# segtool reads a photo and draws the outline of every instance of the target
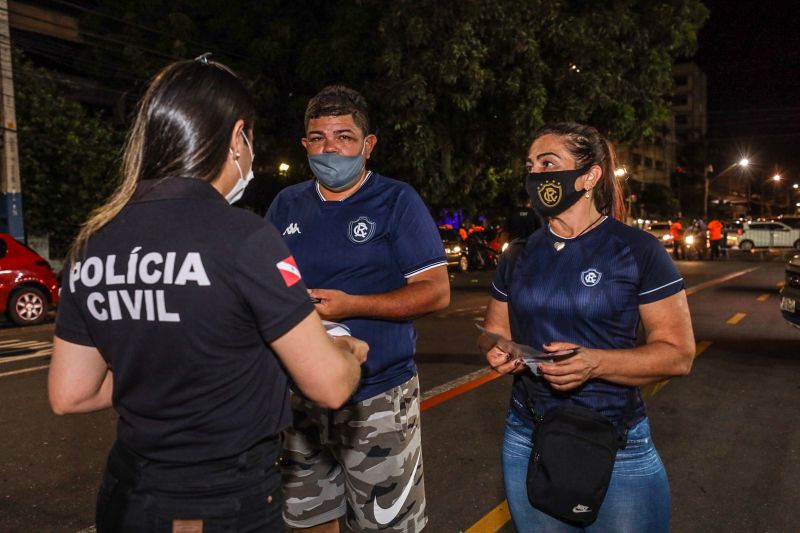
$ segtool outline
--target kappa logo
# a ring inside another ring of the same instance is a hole
[[[372,238],[375,232],[376,224],[367,217],[366,216],[362,216],[357,219],[350,222],[348,228],[348,237],[353,243],[360,244],[366,243],[368,241]]]
[[[574,506],[572,510],[572,512],[577,514],[580,513],[584,513],[591,512],[591,508],[587,506],[579,504],[575,506]]]
[[[289,256],[283,260],[278,262],[276,266],[284,281],[287,287],[291,287],[299,281],[301,280],[301,275],[293,256]]]
[[[537,192],[540,199],[545,206],[549,207],[553,207],[559,204],[562,198],[562,189],[560,184],[556,181],[547,180],[538,187]]]
[[[589,287],[593,287],[598,284],[602,277],[602,273],[597,270],[593,268],[588,269],[588,270],[581,272],[580,276],[581,282],[584,286]]]
[[[299,228],[298,223],[290,223],[286,228],[283,233],[282,235],[287,235],[300,234],[301,232]]]

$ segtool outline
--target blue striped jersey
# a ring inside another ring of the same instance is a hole
[[[508,262],[505,258],[501,261],[492,284],[492,296],[502,302],[509,302],[509,310],[516,318],[519,330],[514,340],[541,350],[544,344],[562,341],[597,349],[622,349],[635,347],[640,319],[639,306],[666,298],[684,289],[683,280],[663,245],[652,235],[608,217],[592,230],[573,239],[565,239],[558,236],[547,226],[533,233],[517,257],[510,288],[506,286]],[[628,396],[628,387],[597,379],[589,381],[574,391],[561,393],[551,388],[544,379],[533,376],[534,405],[539,415],[567,399],[593,409],[617,421],[621,418]],[[531,423],[533,419],[525,401],[528,395],[518,375],[513,386],[511,408],[517,415]],[[644,403],[637,397],[636,423],[645,416]],[[560,251],[556,250],[555,242],[565,243]]]

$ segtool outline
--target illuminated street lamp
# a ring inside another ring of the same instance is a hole
[[[290,165],[284,162],[280,162],[279,167],[278,166],[279,174],[286,176],[290,168]]]
[[[773,182],[774,181],[777,182],[781,181],[782,177],[778,174],[777,174],[772,177]]]
[[[712,178],[708,175],[713,171],[713,165],[706,165],[704,168],[704,199],[703,208],[704,218],[708,218],[709,187],[711,180],[722,176],[736,167],[747,168],[750,163],[749,158],[743,157],[736,163],[731,165]],[[750,198],[750,184],[748,179],[748,187],[747,194],[748,208],[749,210]]]

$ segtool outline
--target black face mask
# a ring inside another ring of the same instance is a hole
[[[575,181],[589,170],[589,165],[580,169],[559,171],[528,173],[526,180],[526,189],[531,198],[533,207],[544,217],[551,217],[560,214],[576,203],[585,192],[581,190],[575,190]]]

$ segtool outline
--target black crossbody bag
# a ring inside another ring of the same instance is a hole
[[[521,376],[527,395],[527,405],[534,417],[536,424],[532,439],[532,451],[528,466],[526,483],[528,498],[532,506],[557,518],[583,525],[590,524],[595,521],[607,491],[613,469],[617,451],[625,446],[635,410],[638,388],[630,387],[622,425],[622,431],[618,431],[611,420],[594,410],[569,402],[564,403],[542,415],[536,414],[529,376]],[[508,292],[508,309],[513,338],[518,338],[519,329],[510,304],[511,282],[517,257],[525,243],[524,239],[512,242],[507,251],[508,266],[504,278]]]

